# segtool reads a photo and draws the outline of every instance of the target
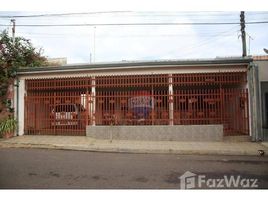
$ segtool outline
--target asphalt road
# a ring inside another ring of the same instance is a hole
[[[107,189],[111,188],[124,189],[130,189],[149,188],[162,189],[166,188],[179,189],[182,185],[179,178],[182,174],[188,171],[196,174],[194,186],[204,188],[214,188],[214,185],[226,188],[231,176],[238,181],[238,188],[256,186],[259,188],[268,188],[268,157],[228,156],[203,156],[144,154],[107,153],[55,150],[14,148],[0,149],[0,188],[49,189],[82,188],[95,189]],[[224,176],[228,182],[219,183]],[[237,185],[231,184],[230,188],[236,188]],[[258,181],[254,184],[255,178]],[[189,183],[189,179],[185,182]]]

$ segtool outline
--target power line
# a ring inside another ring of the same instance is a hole
[[[50,14],[46,14],[30,15],[0,15],[0,18],[27,18],[44,17],[50,17],[61,16],[78,15],[87,15],[104,14],[110,14],[119,13],[123,13],[132,12],[130,11],[104,11],[102,12],[89,12],[73,13],[66,13]]]
[[[187,53],[192,52],[193,49],[198,48],[202,46],[206,45],[212,42],[212,41],[214,42],[222,38],[222,36],[224,36],[223,34],[229,33],[233,31],[235,30],[233,29],[236,29],[240,26],[235,26],[231,28],[224,32],[220,33],[215,37],[212,38],[212,37],[209,38],[204,40],[197,44],[194,44],[190,46],[188,46],[182,50],[184,51],[182,53],[184,56],[186,52],[187,55]],[[229,37],[231,36],[226,36]]]
[[[202,16],[206,15],[209,16],[212,14],[212,15],[216,15],[212,13],[208,14],[207,15],[208,11],[205,15],[204,12],[195,12],[191,14],[191,12],[182,12],[178,13],[158,14],[156,14],[160,12],[142,12],[124,11],[104,11],[102,12],[90,12],[72,13],[67,13],[41,14],[35,15],[37,14],[31,15],[0,15],[0,18],[26,18],[45,17],[55,17],[62,16],[81,15],[86,15],[105,14],[114,14],[129,13],[133,16],[175,16],[181,16],[179,15],[188,16],[195,16],[200,14],[201,13],[202,13]],[[231,15],[227,13],[218,13],[220,14],[215,14],[218,15]],[[235,14],[234,12],[233,14]]]
[[[179,36],[187,37],[191,37],[194,35],[196,35],[196,33],[193,34],[189,33],[171,33],[151,34],[139,34],[141,33],[133,34],[126,33],[124,34],[112,34],[108,33],[110,34],[98,34],[98,37],[117,37],[121,38],[122,37],[181,37]],[[20,35],[25,35],[37,37],[62,37],[72,37],[72,36],[76,37],[80,37],[84,36],[89,37],[89,33],[68,32],[62,33],[56,33],[36,32],[19,32]],[[202,32],[198,32],[198,37],[218,37],[219,34],[226,36],[230,35],[234,35],[229,33],[230,30],[220,31],[216,31],[216,33],[214,29],[213,33],[210,31]],[[235,28],[239,27],[240,26],[235,26]]]
[[[127,35],[129,34],[123,35],[107,35],[101,34],[103,35],[98,35],[98,37],[115,37],[119,38],[128,37],[181,37],[179,36],[187,37],[191,37],[195,35],[193,34],[156,34],[152,35],[144,34],[137,34]],[[34,33],[20,33],[20,35],[25,35],[39,37],[63,37],[61,36],[72,37],[83,36],[87,37],[90,35],[88,34],[50,34],[42,33],[44,34]],[[216,34],[199,34],[198,37],[218,37],[218,35]],[[224,34],[224,36],[230,36],[234,34],[232,34]]]
[[[131,12],[126,14],[128,15],[126,16],[132,16],[145,17],[149,16],[150,17],[188,17],[192,16],[196,17],[203,16],[215,17],[222,16],[226,17],[231,16],[237,16],[238,13],[234,12],[230,13],[216,13],[198,12],[190,13],[186,12],[172,13],[162,14],[158,14],[154,12],[153,13],[151,12],[146,13],[140,12]]]
[[[56,17],[78,15],[87,15],[106,14],[119,14],[123,13],[123,14],[127,13],[129,16],[129,14],[133,16],[199,16],[197,15],[206,16],[226,16],[235,15],[238,13],[236,12],[217,12],[211,11],[213,12],[206,11],[182,12],[178,12],[174,13],[170,12],[150,12],[143,12],[125,11],[104,11],[100,12],[91,12],[71,13],[55,13],[26,15],[0,15],[0,18],[26,18],[45,17]],[[246,14],[249,15],[257,15],[268,14],[268,12],[258,12],[252,13],[254,12],[250,12]]]
[[[216,45],[215,47],[216,49],[219,44],[223,43],[227,43],[225,42],[227,41],[223,40],[223,37],[218,37],[216,38],[211,38],[205,42],[204,42],[192,47],[193,48],[186,49],[186,51],[183,51],[179,56],[183,58],[193,54],[195,52],[201,52],[202,47],[205,46],[209,45],[213,45],[214,42],[217,46]],[[225,38],[229,38],[231,36],[226,36],[228,37],[224,37]]]
[[[84,26],[162,26],[181,25],[196,25],[200,26],[205,25],[238,25],[241,23],[237,22],[193,22],[181,22],[175,23],[177,22],[173,23],[98,23],[74,24],[18,24],[15,26],[26,27],[65,27]],[[246,22],[245,24],[267,24],[268,22],[268,21],[254,21],[250,22]],[[4,24],[0,24],[0,26],[8,26],[10,25]]]

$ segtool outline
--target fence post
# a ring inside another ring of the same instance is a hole
[[[96,124],[95,118],[96,104],[96,82],[95,77],[94,75],[91,79],[91,89],[92,103],[91,116],[92,122],[92,126],[95,126]]]
[[[88,87],[86,91],[86,96],[84,96],[82,97],[87,99],[83,99],[83,102],[85,102],[86,108],[86,115],[85,116],[86,126],[88,126],[90,121],[89,118],[90,120],[89,115],[91,118],[90,113],[91,113],[89,103],[89,94]]]
[[[220,107],[221,112],[220,110],[221,118],[220,120],[222,121],[219,123],[223,124],[224,127],[224,116],[223,118],[224,112],[223,114],[224,110],[224,96],[222,87],[220,85],[220,103],[221,109]]]
[[[56,92],[53,92],[53,105],[54,113],[56,113],[56,109],[55,111],[56,105]],[[54,121],[53,132],[54,136],[56,133],[56,117],[54,117],[53,120]]]
[[[169,94],[168,92],[169,96],[169,125],[173,125],[174,123],[174,114],[173,110],[174,112],[173,96],[173,79],[172,74],[170,74],[168,75],[169,87]]]

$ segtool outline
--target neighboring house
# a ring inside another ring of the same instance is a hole
[[[139,61],[111,63],[101,63],[78,65],[71,65],[25,69],[20,69],[18,73],[18,89],[15,95],[16,111],[19,124],[18,135],[28,134],[73,135],[87,135],[94,137],[105,138],[114,131],[114,137],[122,139],[130,139],[175,140],[198,140],[202,141],[211,140],[216,141],[221,140],[223,136],[252,136],[253,141],[259,138],[254,121],[257,111],[254,106],[256,91],[252,86],[255,79],[254,68],[250,57],[243,58],[236,57],[232,58],[224,58],[193,60]]]
[[[261,112],[257,115],[259,116],[258,123],[259,129],[258,127],[259,133],[259,139],[262,140],[268,140],[268,57],[267,55],[265,56],[253,56],[253,63],[254,63],[257,70],[257,86],[259,89],[258,98],[259,106],[256,108]]]
[[[67,63],[67,58],[65,57],[61,57],[63,58],[47,58],[47,64],[50,66],[60,66],[68,64]]]

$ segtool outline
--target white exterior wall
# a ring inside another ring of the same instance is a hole
[[[17,121],[18,120],[18,116],[17,115],[18,111],[17,104],[17,87],[18,81],[16,80],[14,80],[14,85],[13,92],[14,90],[13,98],[13,102],[14,114],[15,112],[14,117]],[[14,136],[18,134],[18,129],[16,132],[15,130]]]
[[[18,81],[16,81],[14,89],[14,109],[15,117],[18,122],[17,133],[19,135],[23,135],[24,133],[24,97],[26,92],[25,89],[25,80],[23,79],[18,79]]]
[[[264,81],[268,81],[268,60],[264,61],[254,61],[254,64],[255,62],[258,66],[259,74],[259,80],[260,82]]]

